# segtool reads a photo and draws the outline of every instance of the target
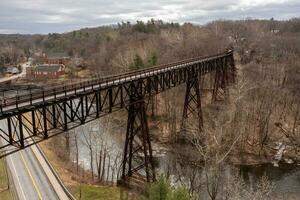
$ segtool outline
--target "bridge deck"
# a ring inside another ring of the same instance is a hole
[[[36,105],[45,103],[51,101],[61,99],[66,99],[72,96],[90,92],[94,90],[108,88],[108,87],[120,85],[128,82],[149,77],[170,71],[180,68],[185,68],[196,64],[203,63],[225,57],[232,54],[231,50],[224,53],[219,54],[211,56],[193,58],[180,61],[157,66],[141,70],[138,70],[121,74],[107,77],[103,78],[94,78],[88,81],[78,83],[55,87],[51,87],[45,88],[41,91],[37,91],[30,94],[16,96],[15,98],[8,98],[1,102],[0,103],[0,118],[7,113],[16,112],[20,109]],[[203,69],[201,69],[203,73],[209,72],[206,65],[203,65]]]

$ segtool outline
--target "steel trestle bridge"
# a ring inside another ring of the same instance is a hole
[[[149,97],[184,83],[186,83],[186,92],[183,110],[182,127],[190,115],[194,115],[198,120],[199,130],[203,130],[203,119],[201,107],[201,99],[200,78],[212,72],[214,76],[212,92],[212,101],[223,100],[228,99],[228,85],[235,82],[235,68],[233,54],[233,50],[228,50],[220,54],[204,57],[193,58],[150,68],[126,73],[109,77],[93,79],[89,81],[52,88],[46,88],[39,92],[34,92],[27,95],[17,96],[16,98],[6,99],[0,106],[0,120],[5,120],[6,127],[0,127],[0,136],[4,142],[0,147],[0,158],[24,148],[74,128],[108,114],[121,109],[126,108],[128,112],[128,118],[125,145],[124,146],[122,176],[123,181],[135,175],[145,177],[148,182],[155,179],[155,174],[149,130],[147,122],[146,107],[145,101]]]

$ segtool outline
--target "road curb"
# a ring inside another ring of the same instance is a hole
[[[43,158],[53,174],[57,180],[59,184],[62,188],[63,190],[69,198],[71,200],[76,200],[76,199],[70,192],[66,187],[58,174],[51,164],[50,162],[44,153],[41,149],[38,144],[34,145],[36,146],[39,152]],[[35,154],[34,151],[33,153]]]

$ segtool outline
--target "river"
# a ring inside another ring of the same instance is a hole
[[[230,178],[235,177],[239,174],[242,176],[246,184],[252,188],[255,188],[264,175],[267,177],[268,181],[272,186],[272,194],[280,197],[295,196],[300,198],[300,164],[293,164],[279,163],[279,167],[276,167],[271,164],[267,164],[247,166],[237,166],[226,164],[222,170],[222,177],[220,181],[225,183]],[[119,117],[112,117],[112,120],[102,118],[98,121],[92,122],[88,125],[77,128],[75,131],[79,138],[79,159],[82,166],[83,164],[85,169],[90,169],[90,158],[89,149],[87,143],[87,136],[89,131],[94,132],[93,141],[95,150],[99,140],[95,139],[95,136],[103,140],[107,147],[108,147],[111,161],[118,157],[120,165],[124,146],[126,121],[117,119]],[[155,158],[158,161],[156,171],[160,173],[169,175],[171,181],[175,184],[180,182],[188,187],[193,186],[196,194],[201,193],[201,199],[207,199],[206,189],[203,185],[203,180],[205,179],[205,175],[203,171],[203,167],[195,165],[186,161],[164,147],[160,146],[159,144],[153,143],[153,147]],[[116,173],[112,181],[116,183],[117,179]],[[94,163],[94,172],[97,173],[96,163]],[[124,112],[120,111],[119,115],[127,114]],[[106,166],[106,172],[108,171],[108,167]],[[75,162],[73,155],[72,160]],[[112,163],[110,167],[114,167]],[[110,173],[107,177],[111,177]]]

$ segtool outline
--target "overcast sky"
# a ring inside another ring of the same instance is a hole
[[[276,19],[288,19],[294,17],[300,17],[300,0],[122,0],[118,1],[114,0],[0,0],[0,33],[37,33],[64,32],[87,27],[91,27],[112,24],[123,21],[147,20],[151,18],[182,23],[187,22],[202,24],[215,19],[244,19],[248,17],[262,19],[262,18],[269,19],[273,17]]]

